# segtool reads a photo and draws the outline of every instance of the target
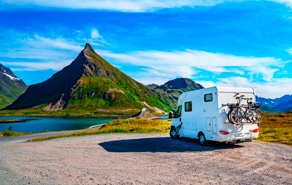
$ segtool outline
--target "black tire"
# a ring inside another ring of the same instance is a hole
[[[171,128],[170,133],[170,137],[173,139],[177,139],[181,136],[179,135],[178,134],[178,133],[175,128]]]
[[[231,123],[230,116],[231,110],[229,110],[227,114],[227,118],[229,122],[230,123]]]
[[[208,145],[208,142],[205,137],[203,133],[200,133],[199,136],[199,142],[201,146],[205,146]]]
[[[229,110],[229,111],[227,115],[228,120],[231,124],[232,123],[231,118],[231,113],[233,109]]]
[[[243,113],[242,109],[238,108],[239,109],[233,109],[230,114],[230,119],[231,123],[238,125],[238,124],[242,122],[242,118],[244,113]]]
[[[261,110],[260,109],[256,109],[255,112],[256,112],[256,116],[255,123],[257,123],[257,124],[262,122],[263,118],[263,114]]]

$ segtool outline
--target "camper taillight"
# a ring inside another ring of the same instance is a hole
[[[259,132],[259,128],[255,128],[257,129],[252,130],[252,133],[256,133]]]
[[[219,133],[223,135],[229,135],[229,132],[228,131],[220,130]]]

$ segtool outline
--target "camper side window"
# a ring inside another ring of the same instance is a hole
[[[176,111],[174,115],[174,118],[179,118],[181,116],[181,112],[182,106],[180,105]]]
[[[191,112],[192,110],[192,102],[191,101],[189,102],[185,102],[185,112]]]
[[[212,93],[208,94],[205,94],[204,97],[204,101],[207,102],[212,102],[213,101],[213,97]]]

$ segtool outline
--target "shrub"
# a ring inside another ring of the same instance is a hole
[[[12,136],[13,132],[12,131],[12,126],[9,126],[9,128],[5,130],[3,136]]]

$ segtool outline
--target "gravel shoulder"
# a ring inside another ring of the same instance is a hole
[[[200,146],[197,140],[189,139],[181,139],[173,140],[169,138],[168,134],[105,134],[100,135],[64,138],[40,142],[26,142],[24,139],[11,142],[0,140],[0,142],[6,143],[0,146],[0,184],[292,184],[292,147],[286,145],[253,141],[253,142],[231,145],[226,145],[222,143],[213,143],[209,146],[205,147]]]

